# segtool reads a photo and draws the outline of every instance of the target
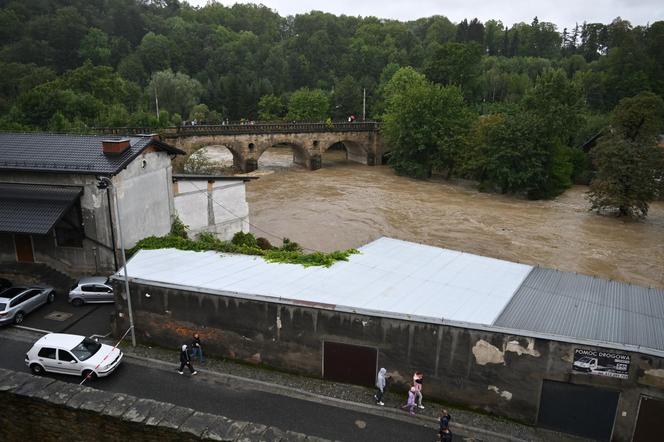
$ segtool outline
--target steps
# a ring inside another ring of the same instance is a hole
[[[68,293],[71,287],[76,281],[74,277],[47,265],[42,263],[28,263],[6,262],[0,264],[0,276],[6,277],[16,285],[22,284],[31,285],[48,285],[54,287],[58,293]]]

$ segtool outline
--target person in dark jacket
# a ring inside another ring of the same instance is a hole
[[[181,376],[183,374],[183,370],[186,365],[188,367],[192,375],[196,375],[197,371],[192,366],[186,343],[181,347],[180,358],[181,363],[178,372]]]
[[[192,357],[195,357],[194,358],[198,356],[199,359],[201,364],[205,364],[205,359],[203,353],[200,337],[198,333],[194,333],[193,335],[192,348]]]
[[[438,435],[439,433],[440,440],[451,440],[452,435],[449,429],[449,424],[451,417],[449,413],[446,409],[442,409],[440,413],[439,422],[439,430]],[[450,436],[445,436],[448,434]],[[444,438],[449,437],[449,439]]]

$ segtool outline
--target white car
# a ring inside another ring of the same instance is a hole
[[[49,333],[40,338],[26,354],[25,359],[26,364],[34,374],[39,375],[49,372],[74,375],[94,378],[107,376],[118,367],[124,354],[118,349],[83,336],[69,334]]]

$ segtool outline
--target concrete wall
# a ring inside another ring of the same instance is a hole
[[[378,366],[385,366],[398,384],[404,387],[416,369],[424,371],[426,379],[424,396],[462,405],[534,424],[537,418],[540,392],[544,380],[554,380],[601,387],[621,391],[614,431],[614,440],[630,440],[641,393],[664,399],[664,360],[632,352],[629,380],[573,373],[572,368],[574,348],[593,348],[573,344],[486,331],[339,312],[306,306],[296,306],[211,294],[207,294],[132,283],[131,287],[137,336],[140,342],[174,348],[188,340],[194,331],[200,332],[206,344],[207,354],[269,365],[281,369],[318,377],[322,374],[323,341],[331,341],[372,347],[378,350]],[[122,286],[116,281],[117,307],[119,314],[115,326],[118,333],[127,328],[127,311],[121,298]]]
[[[129,395],[98,390],[45,377],[36,377],[23,373],[0,369],[0,437],[6,441],[38,441],[42,442],[76,441],[110,441],[183,442],[203,440],[243,441],[256,440],[287,441],[298,441],[311,440],[302,434],[283,431],[275,427],[235,420],[149,399],[142,399]],[[316,438],[320,442],[325,440]]]
[[[124,244],[126,248],[133,247],[138,241],[150,235],[161,236],[167,234],[170,230],[172,218],[174,212],[173,197],[171,192],[172,170],[170,157],[167,153],[160,151],[152,151],[148,149],[129,164],[127,168],[114,177],[113,181],[116,188],[121,217]]]
[[[192,237],[201,232],[206,231],[214,233],[222,240],[230,240],[234,234],[240,231],[249,232],[249,208],[246,200],[245,185],[243,180],[221,181],[189,180],[179,179],[173,186],[175,210],[183,223],[189,227],[189,232]]]

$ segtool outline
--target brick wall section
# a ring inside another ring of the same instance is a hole
[[[18,372],[0,369],[0,441],[37,440],[41,442],[78,441],[123,441],[137,440],[151,442],[184,442],[204,440],[217,441],[324,441],[298,433],[285,432],[277,428],[247,422],[231,420],[225,417],[201,412],[167,403],[117,393],[113,393]]]

